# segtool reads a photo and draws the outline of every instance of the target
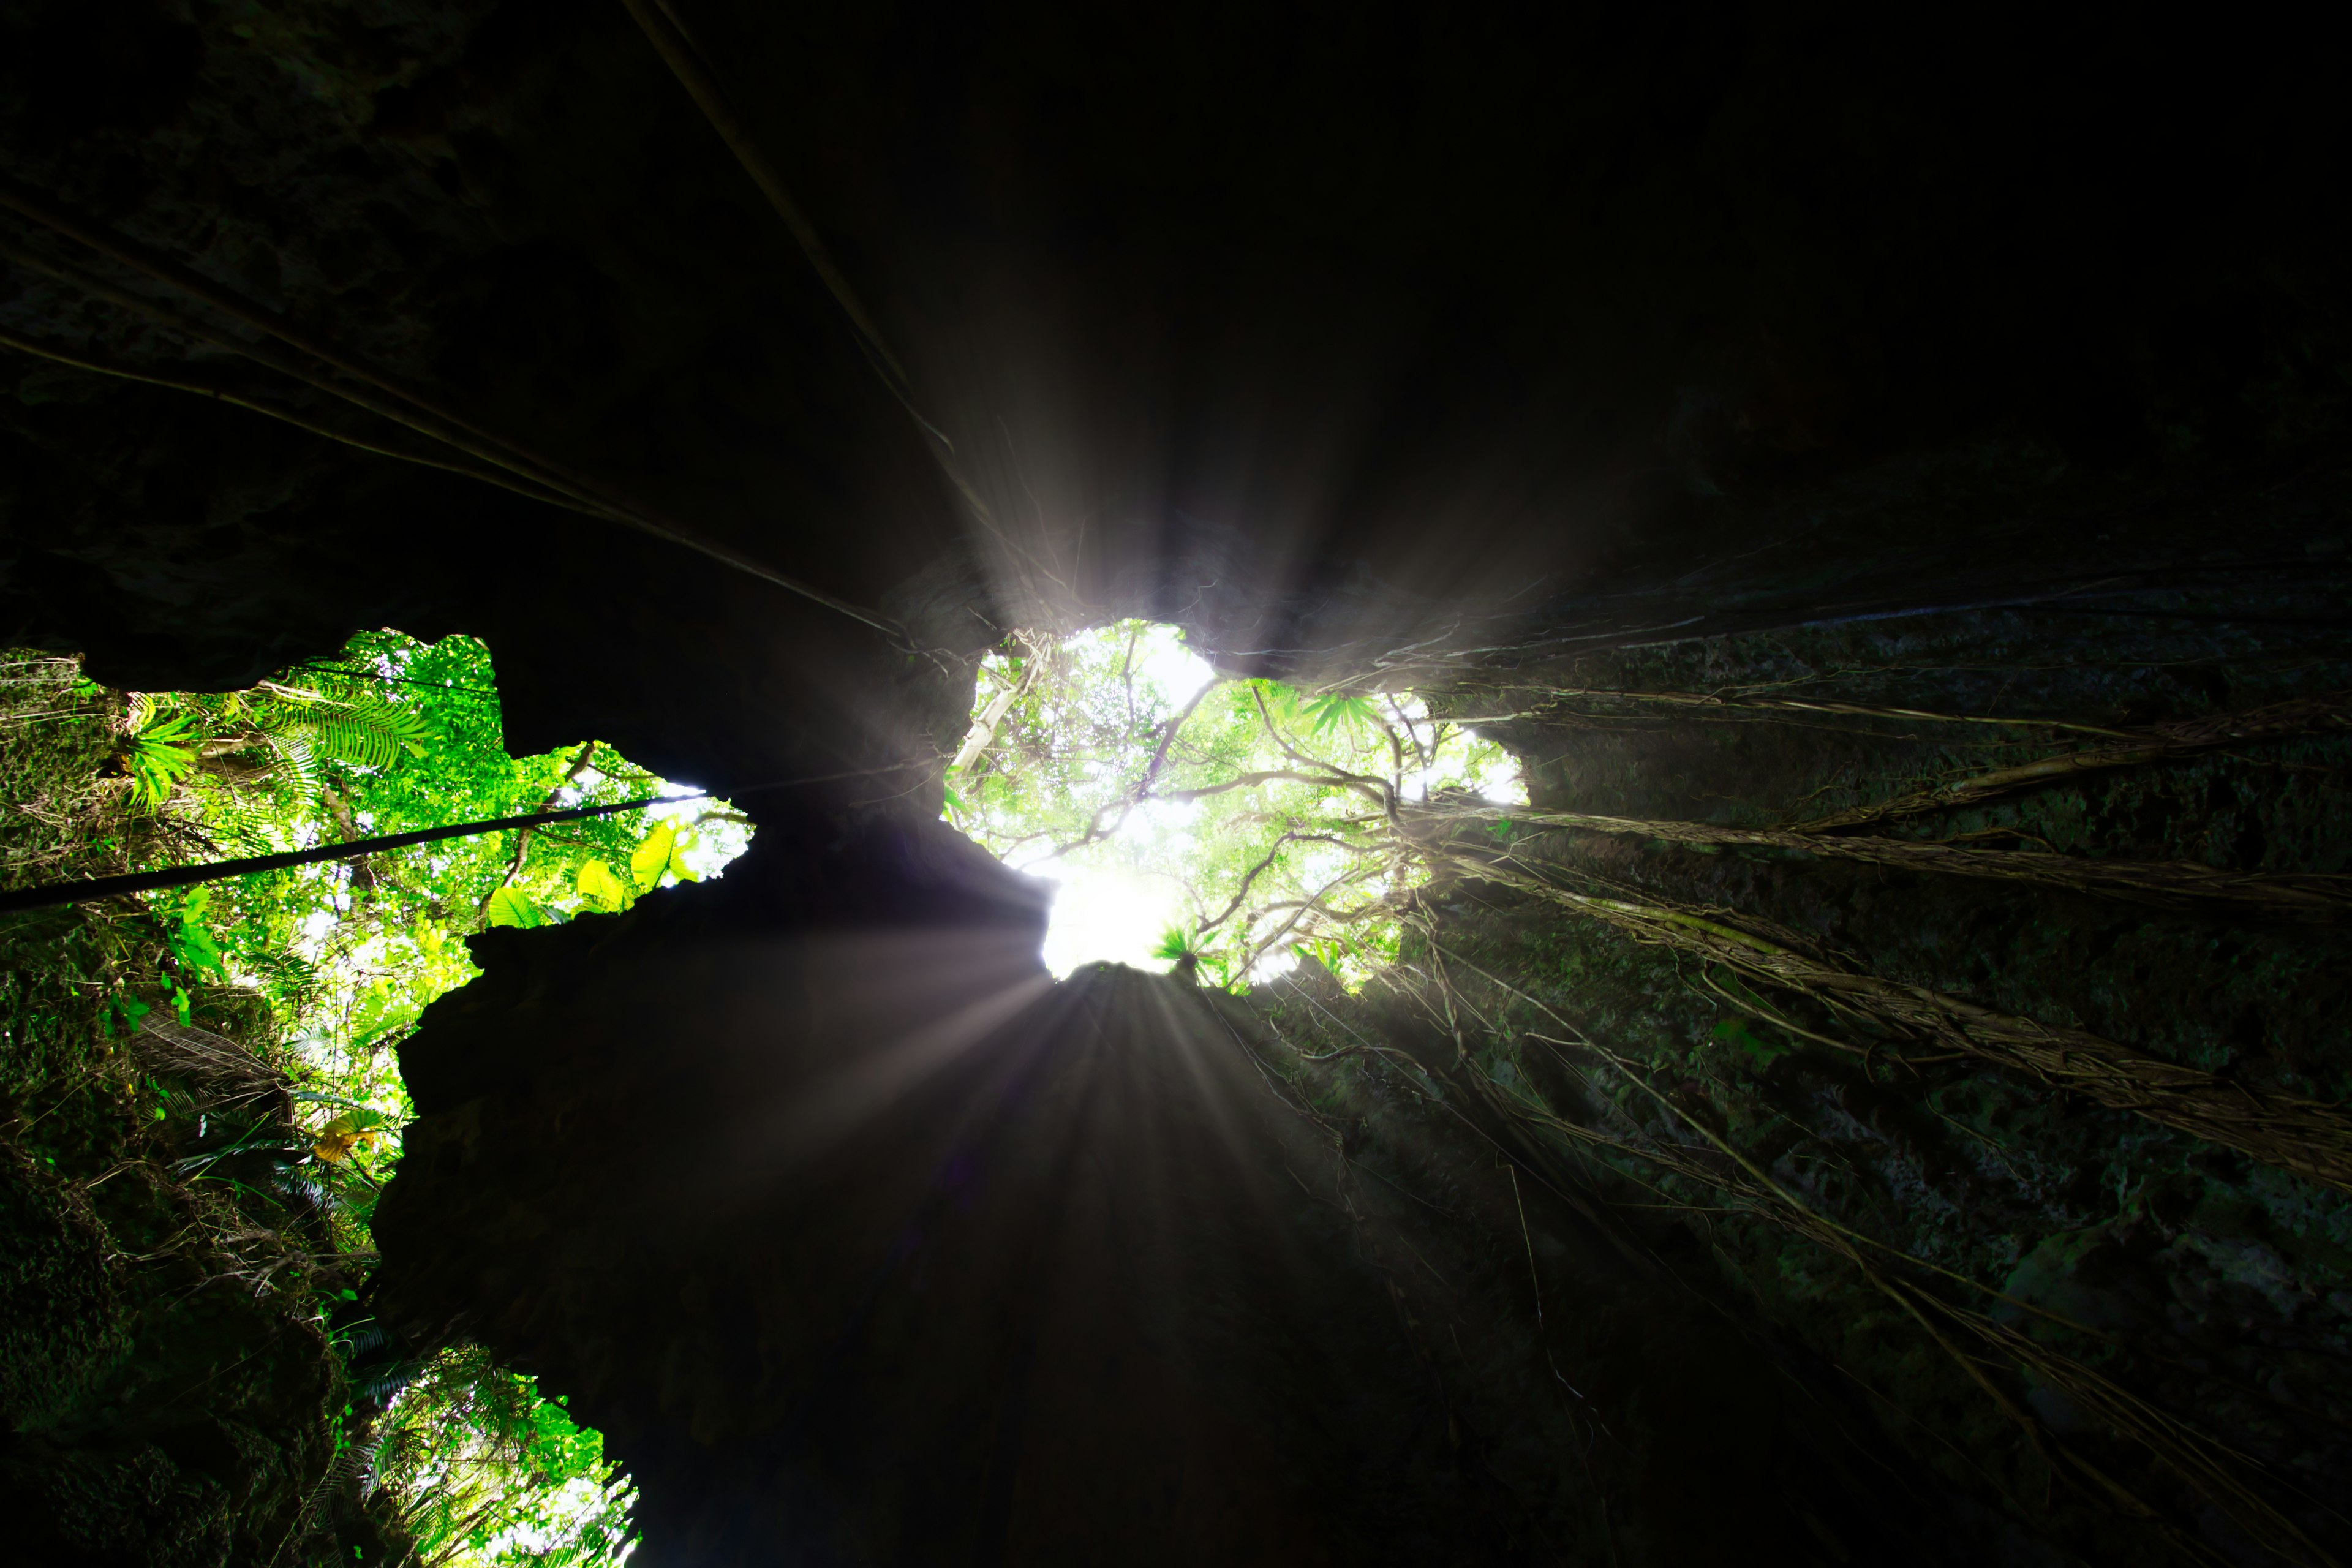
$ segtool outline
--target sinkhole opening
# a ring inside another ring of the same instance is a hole
[[[1396,955],[1412,890],[1430,879],[1432,835],[1454,835],[1527,799],[1515,758],[1447,699],[1360,682],[1311,685],[1221,677],[1176,626],[1130,618],[1059,637],[1018,631],[982,661],[969,731],[949,769],[945,817],[1009,865],[1055,884],[1043,959],[1057,977],[1094,961],[1181,969],[1205,983],[1234,987],[1268,979],[1311,957],[1352,987]]]

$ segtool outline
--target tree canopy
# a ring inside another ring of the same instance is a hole
[[[1221,679],[1167,626],[1129,619],[1056,639],[1020,635],[983,662],[971,731],[950,772],[948,817],[1012,865],[1061,883],[1047,958],[1061,969],[1088,958],[1169,959],[1228,985],[1280,972],[1303,951],[1352,981],[1396,953],[1402,900],[1430,874],[1396,830],[1399,816],[1452,799],[1523,801],[1514,763],[1500,745],[1432,712],[1409,690],[1304,691],[1267,679]]]

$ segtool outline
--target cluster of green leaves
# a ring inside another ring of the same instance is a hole
[[[1503,748],[1429,714],[1411,692],[1305,692],[1265,679],[1213,681],[1184,696],[1184,658],[1171,629],[1129,620],[1053,643],[1019,641],[984,662],[973,715],[976,727],[999,711],[993,732],[950,782],[949,818],[1009,863],[1048,876],[1087,871],[1178,889],[1178,915],[1151,952],[1230,985],[1278,970],[1296,954],[1309,954],[1354,983],[1398,952],[1397,895],[1427,875],[1395,827],[1398,814],[1450,793],[1514,798],[1517,773]]]
[[[247,692],[142,696],[133,702],[125,767],[142,794],[148,778],[176,769],[167,808],[191,821],[219,853],[257,855],[429,826],[659,793],[662,783],[594,743],[519,759],[506,753],[488,648],[459,636],[428,646],[386,631],[361,635],[331,664],[295,668]],[[731,815],[713,805],[711,830],[627,814],[519,834],[512,830],[221,882],[205,916],[221,969],[264,993],[314,1073],[397,1121],[409,1110],[386,1050],[432,999],[473,975],[460,939],[488,924],[534,926],[619,909],[663,881],[689,879],[703,839],[719,855],[740,844]],[[159,762],[158,733],[179,757]]]
[[[574,1423],[561,1401],[541,1398],[532,1380],[500,1368],[475,1347],[460,1347],[433,1358],[379,1423],[373,1468],[377,1481],[404,1500],[401,1518],[424,1562],[538,1565],[542,1568],[616,1562],[629,1547],[625,1521],[632,1491],[616,1466],[604,1458],[599,1435]]]

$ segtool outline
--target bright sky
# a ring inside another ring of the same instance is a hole
[[[1139,846],[1180,846],[1189,835],[1191,808],[1153,803],[1134,813],[1120,837],[1130,844],[1103,847],[1109,854],[1091,856],[1087,863],[1073,863],[1076,858],[1025,868],[1058,885],[1042,954],[1049,972],[1060,978],[1087,962],[1117,962],[1145,969],[1165,967],[1151,952],[1168,928],[1188,918],[1181,889],[1172,879],[1139,874],[1117,865]],[[1209,664],[1185,647],[1176,628],[1165,625],[1149,627],[1138,646],[1139,672],[1160,689],[1169,701],[1180,707],[1216,678]]]
[[[694,830],[694,840],[681,858],[699,879],[717,876],[749,846],[749,830],[734,823],[709,822]],[[726,808],[726,803],[699,797],[646,810],[643,821],[647,826],[665,820],[674,823],[680,833],[686,833],[703,812]],[[666,793],[678,786],[656,779],[649,793]]]
[[[1060,978],[1084,963],[1100,961],[1123,963],[1139,968],[1165,966],[1151,954],[1165,930],[1185,917],[1180,889],[1165,879],[1143,878],[1115,870],[1055,867],[1051,879],[1058,884],[1041,956],[1051,973]]]

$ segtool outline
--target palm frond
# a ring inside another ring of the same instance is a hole
[[[165,717],[147,719],[131,739],[123,754],[123,764],[132,782],[134,802],[152,807],[163,804],[195,769],[204,735],[194,712],[180,712]]]
[[[281,733],[268,733],[268,738],[278,762],[278,782],[285,795],[296,802],[311,802],[318,796],[320,784],[310,738],[306,732],[298,730]]]

